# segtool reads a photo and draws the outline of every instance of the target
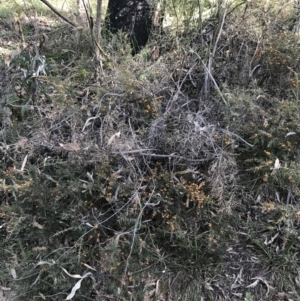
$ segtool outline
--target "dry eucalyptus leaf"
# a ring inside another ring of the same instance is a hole
[[[35,221],[32,223],[33,226],[37,228],[42,230],[44,227],[44,226]]]
[[[63,144],[59,143],[60,147],[61,147],[66,150],[69,151],[74,151],[72,152],[79,151],[81,149],[79,145],[75,143],[71,143]]]
[[[70,294],[69,294],[65,300],[70,300],[74,297],[77,290],[80,289],[82,280],[87,277],[92,275],[92,273],[90,272],[86,273],[82,276],[77,274],[73,275],[68,272],[67,270],[62,267],[61,267],[64,272],[69,276],[76,279],[80,278],[80,280],[76,282],[76,283],[73,287]]]
[[[0,286],[0,289],[4,291],[10,291],[11,289],[11,288]]]
[[[74,297],[77,290],[80,289],[82,280],[83,280],[83,278],[79,280],[72,289],[70,294],[69,294],[65,300],[70,300]]]
[[[279,160],[277,157],[274,164],[274,169],[280,169],[281,165]]]
[[[287,133],[285,137],[292,136],[290,135],[295,135],[297,133],[293,132],[288,132],[290,133]]]
[[[17,279],[17,276],[16,271],[13,267],[10,271],[11,276],[12,274],[13,279]]]
[[[94,271],[98,271],[96,269],[85,263],[82,264],[89,269],[90,269]]]
[[[110,137],[107,144],[108,144],[108,146],[112,144],[112,142],[116,139],[114,138],[119,138],[121,133],[119,132],[121,131],[118,132]]]
[[[259,279],[258,279],[251,284],[245,287],[248,288],[252,288],[256,287],[259,282]]]

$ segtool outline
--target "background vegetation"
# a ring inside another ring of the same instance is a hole
[[[109,39],[102,35],[101,73],[98,79],[93,40],[87,27],[74,28],[60,20],[39,1],[1,1],[0,6],[0,86],[0,154],[1,158],[0,173],[0,287],[4,294],[11,290],[10,300],[202,300],[300,300],[299,230],[300,222],[299,190],[300,184],[299,162],[300,106],[298,7],[296,1],[195,1],[171,0],[166,2],[165,26],[162,33],[153,35],[145,48],[134,57],[123,33]],[[75,5],[68,2],[52,1],[56,8],[74,22]]]

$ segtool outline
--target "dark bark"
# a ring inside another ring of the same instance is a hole
[[[138,52],[142,47],[146,45],[151,27],[152,23],[152,11],[150,6],[147,0],[109,0],[107,11],[106,19],[105,21],[106,27],[111,34],[116,34],[120,30],[127,34],[133,49],[134,54]]]

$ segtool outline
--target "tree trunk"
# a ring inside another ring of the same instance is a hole
[[[97,0],[97,9],[96,22],[94,31],[95,47],[95,51],[96,69],[95,73],[96,81],[99,82],[100,80],[100,76],[103,70],[102,67],[101,49],[100,44],[101,46],[101,28],[102,16],[101,18],[102,10],[102,0]]]
[[[77,0],[77,19],[78,25],[79,23],[82,27],[86,22],[87,21],[84,5],[84,1],[87,1],[85,0]]]
[[[146,45],[149,35],[150,30],[152,25],[152,11],[150,6],[147,0],[109,0],[105,24],[107,28],[112,34],[116,34],[120,30],[127,34],[133,50],[133,54],[137,53],[142,47]]]
[[[101,34],[102,16],[102,0],[97,0],[97,10],[96,17],[95,32],[95,36],[96,42],[100,44]]]

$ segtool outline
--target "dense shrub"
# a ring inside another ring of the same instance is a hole
[[[17,299],[28,300],[35,298],[64,300],[80,280],[81,287],[73,296],[73,300],[212,300],[221,299],[274,300],[283,296],[290,299],[297,298],[299,211],[299,124],[298,38],[283,25],[291,19],[285,8],[278,12],[276,1],[264,8],[257,1],[246,7],[235,2],[229,7],[220,7],[214,18],[203,20],[188,16],[182,27],[177,23],[176,33],[165,27],[165,34],[150,42],[151,47],[162,43],[160,58],[151,58],[152,47],[146,48],[132,58],[130,48],[119,33],[110,41],[101,45],[107,54],[103,60],[100,84],[93,79],[95,65],[92,56],[92,38],[83,31],[74,32],[65,27],[53,28],[43,49],[47,64],[47,75],[23,77],[24,70],[31,71],[34,49],[29,47],[11,61],[11,67],[4,66],[1,84],[1,119],[0,154],[3,163],[0,167],[0,256],[3,267],[0,272],[1,286],[15,289]],[[191,3],[186,5],[192,11],[200,8]],[[25,37],[29,39],[31,32],[24,31]]]

